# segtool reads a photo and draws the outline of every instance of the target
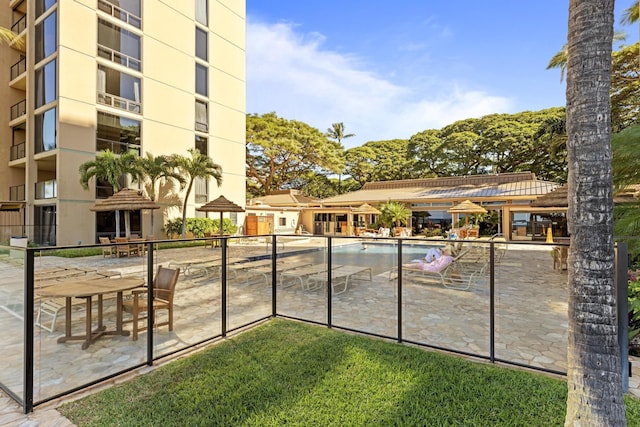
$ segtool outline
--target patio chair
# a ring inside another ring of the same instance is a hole
[[[175,269],[165,268],[159,265],[153,284],[153,300],[154,322],[155,327],[167,325],[169,331],[173,331],[173,304],[174,292],[180,272],[180,268]],[[147,288],[133,289],[132,294],[133,298],[123,302],[122,308],[124,312],[132,314],[132,339],[137,340],[139,332],[147,329],[146,322],[148,311],[147,299],[148,301]],[[162,322],[157,322],[157,312],[160,310],[167,310],[167,320]]]
[[[133,254],[138,254],[139,248],[137,244],[121,244],[124,243],[129,243],[129,239],[125,237],[115,237],[115,243],[117,243],[116,247],[118,256],[129,256]]]
[[[108,255],[111,257],[117,257],[118,253],[117,252],[117,247],[111,244],[111,241],[106,237],[99,237],[99,242],[104,245],[108,245],[110,246],[105,246],[102,248],[103,258],[107,256]]]

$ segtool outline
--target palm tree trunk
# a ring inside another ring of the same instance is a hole
[[[568,267],[569,308],[568,315],[568,388],[566,426],[626,426],[618,343],[614,275],[613,215],[613,197],[610,137],[610,71],[614,4],[614,0],[570,0],[567,81],[567,142],[569,170],[568,221],[571,238]]]

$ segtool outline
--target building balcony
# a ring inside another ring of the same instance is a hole
[[[134,113],[142,114],[141,103],[134,101],[121,97],[103,92],[97,92],[97,103],[113,107],[119,109]]]
[[[10,121],[16,120],[17,119],[23,116],[26,116],[26,99],[24,99],[10,107]]]
[[[103,12],[120,20],[136,28],[141,29],[141,18],[123,9],[118,6],[107,0],[98,0],[98,9]]]
[[[42,181],[35,184],[35,199],[48,199],[57,198],[57,182],[54,178],[53,180]]]
[[[21,59],[11,66],[10,71],[10,87],[24,91],[26,91],[26,57],[21,55]]]
[[[10,47],[17,50],[21,52],[26,52],[26,39],[27,15],[25,14],[20,17],[13,23],[11,27],[11,31],[17,35],[18,37],[10,43]]]
[[[23,183],[22,185],[12,186],[9,187],[9,200],[12,201],[24,201],[26,200],[25,195],[25,186]]]
[[[136,71],[141,71],[141,61],[135,58],[114,50],[108,47],[99,44],[97,52],[99,57],[106,59],[110,61],[127,67]]]
[[[18,160],[26,157],[26,142],[21,143],[10,146],[10,161]]]

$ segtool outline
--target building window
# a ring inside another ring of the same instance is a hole
[[[196,21],[203,25],[208,26],[208,0],[195,0],[195,15]]]
[[[42,113],[35,115],[35,153],[39,153],[55,149],[56,147],[57,125],[56,108],[52,108]]]
[[[98,65],[97,78],[97,102],[117,108],[136,113],[141,113],[140,78],[100,65]]]
[[[208,103],[204,102],[205,101],[196,100],[195,105],[195,130],[203,132],[208,132]]]
[[[200,64],[196,64],[196,93],[201,95],[208,96],[208,67]]]
[[[35,107],[38,108],[49,103],[54,101],[56,98],[56,82],[57,80],[56,75],[57,73],[56,60],[54,59],[35,71]]]
[[[195,138],[195,147],[202,155],[207,156],[208,156],[208,140],[207,138],[196,135]]]
[[[96,151],[100,151],[108,149],[117,154],[129,151],[135,151],[140,155],[141,127],[141,122],[139,121],[103,112],[98,112],[97,119],[97,128]]]
[[[208,61],[208,33],[200,28],[196,28],[196,56],[204,61]]]
[[[98,0],[98,9],[122,21],[139,29],[141,28],[141,0]]]
[[[54,53],[57,48],[57,12],[54,11],[42,21],[35,26],[35,62],[37,63]]]
[[[141,44],[139,36],[102,19],[98,19],[98,56],[133,69],[137,71],[141,71]]]
[[[36,0],[35,4],[36,14],[36,16],[35,14],[36,19],[49,10],[52,6],[56,4],[56,0]]]
[[[278,219],[280,228],[281,227],[286,227],[287,223],[287,218],[285,217],[279,217]]]
[[[57,221],[56,216],[56,205],[38,205],[34,207],[34,234],[33,239],[34,243],[41,245],[49,245],[56,246],[56,225]]]

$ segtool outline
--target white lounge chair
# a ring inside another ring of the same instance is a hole
[[[332,295],[337,295],[346,291],[350,282],[356,277],[364,277],[365,280],[372,281],[372,273],[370,267],[365,267],[349,265],[346,265],[339,268],[334,268],[331,273],[332,291]],[[326,271],[321,273],[317,273],[308,277],[307,280],[307,289],[311,290],[323,287],[328,283],[328,276]]]

